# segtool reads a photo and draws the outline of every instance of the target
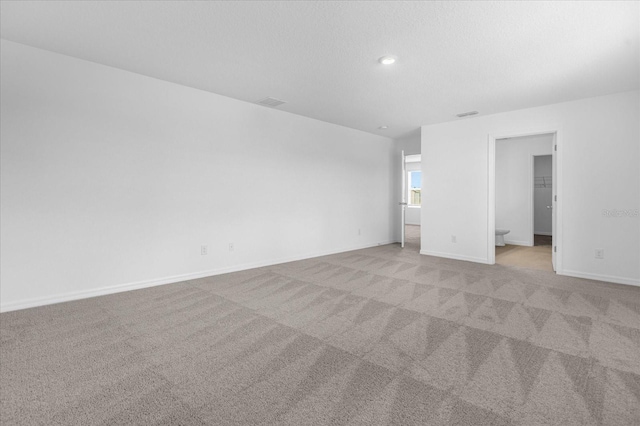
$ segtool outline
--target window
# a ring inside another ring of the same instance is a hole
[[[408,183],[409,181],[408,190],[408,206],[421,206],[421,171],[408,171]]]

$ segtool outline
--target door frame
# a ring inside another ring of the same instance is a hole
[[[402,248],[406,247],[405,246],[405,237],[406,217],[407,195],[407,181],[406,160],[405,151],[401,149],[401,171],[402,175],[401,186],[401,195],[399,204],[401,207],[401,239],[400,243]]]
[[[488,167],[487,216],[487,263],[491,265],[495,265],[495,171],[496,159],[495,154],[496,140],[500,139],[549,134],[554,134],[554,142],[552,148],[552,154],[555,158],[556,166],[553,177],[553,186],[555,190],[552,201],[556,220],[555,227],[553,230],[553,248],[555,255],[555,271],[558,275],[562,273],[562,259],[563,255],[562,232],[562,204],[563,200],[562,187],[562,138],[563,132],[558,128],[550,130],[529,131],[521,133],[489,134],[487,140]]]

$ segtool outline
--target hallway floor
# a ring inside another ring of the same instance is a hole
[[[405,227],[405,247],[418,252],[420,251],[420,225],[411,225],[407,224]]]

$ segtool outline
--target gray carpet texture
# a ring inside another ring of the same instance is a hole
[[[421,425],[640,425],[640,288],[559,276],[550,272],[469,263],[419,255],[410,243],[405,249],[393,244],[162,286],[1,314],[1,420],[3,425]]]

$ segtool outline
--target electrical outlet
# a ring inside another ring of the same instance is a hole
[[[457,243],[457,239],[456,235],[451,235],[451,242],[453,243]]]
[[[202,245],[201,248],[201,255],[208,255],[208,246],[206,245]]]
[[[359,227],[358,232],[359,237],[361,234],[361,230]]]
[[[595,258],[598,259],[604,259],[604,249],[595,249]]]
[[[233,252],[234,250],[234,243],[229,243],[229,252]]]

